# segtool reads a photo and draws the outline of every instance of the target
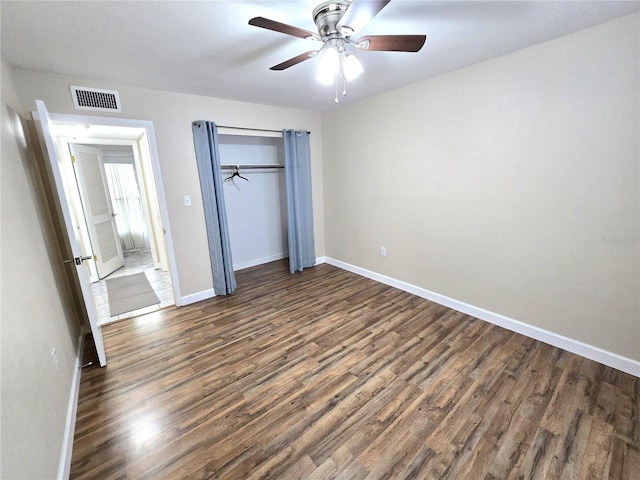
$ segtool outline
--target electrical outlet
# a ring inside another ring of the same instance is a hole
[[[51,352],[52,359],[57,371],[59,368],[59,363],[57,355],[56,350],[54,347]]]
[[[386,247],[382,246],[380,248],[380,255],[384,257],[386,257],[387,253],[387,251]]]
[[[185,195],[183,201],[184,199],[184,206],[190,206],[192,205],[191,196],[189,195]]]

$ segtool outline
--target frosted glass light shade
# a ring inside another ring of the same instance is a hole
[[[335,48],[330,47],[325,50],[321,56],[316,76],[317,81],[324,84],[331,84],[334,82],[335,76],[339,69],[340,60],[340,56],[338,52]]]
[[[343,70],[346,81],[350,81],[354,79],[358,76],[363,72],[363,68],[361,64],[357,58],[353,55],[349,53],[345,53],[343,60]]]

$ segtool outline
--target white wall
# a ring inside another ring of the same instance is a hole
[[[51,479],[57,476],[63,440],[67,410],[75,366],[77,343],[80,332],[80,323],[62,265],[62,256],[53,228],[34,154],[34,145],[24,133],[21,119],[16,112],[20,110],[10,69],[3,61],[1,82],[2,98],[1,208],[1,371],[1,477],[9,479]],[[55,367],[50,353],[55,347],[60,367]]]
[[[640,360],[639,258],[639,143],[640,119],[639,15],[630,16],[323,114],[323,141],[327,256],[603,349],[631,359]],[[388,257],[380,257],[380,246],[387,246]],[[351,118],[349,129],[343,128],[342,118]]]
[[[43,99],[51,113],[75,113],[68,85],[104,88],[118,90],[122,105],[122,113],[104,115],[153,121],[158,147],[159,158],[169,214],[169,219],[175,251],[181,296],[196,295],[212,289],[212,277],[210,267],[203,209],[193,143],[191,124],[196,120],[211,120],[222,125],[280,130],[286,128],[311,130],[311,154],[314,198],[314,226],[316,234],[316,256],[324,256],[324,217],[322,196],[323,186],[322,174],[321,117],[318,113],[169,92],[113,84],[87,79],[15,70],[17,92],[25,115],[35,107],[35,99]],[[192,195],[192,207],[186,207],[183,200],[185,195]]]

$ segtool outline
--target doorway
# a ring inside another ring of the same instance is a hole
[[[104,125],[105,119],[68,115],[52,116],[56,127],[54,136],[60,155],[67,160],[62,163],[68,166],[61,174],[71,193],[70,206],[78,234],[78,240],[85,252],[96,252],[95,231],[92,239],[87,209],[83,202],[78,174],[74,167],[74,159],[71,152],[79,148],[89,148],[99,153],[105,188],[111,204],[115,205],[112,215],[119,216],[120,229],[116,229],[115,237],[124,258],[123,264],[111,269],[99,271],[96,256],[86,263],[91,283],[93,295],[98,312],[98,325],[133,317],[176,304],[178,286],[175,280],[175,263],[168,230],[161,183],[158,179],[159,171],[156,158],[152,158],[156,146],[150,142],[149,128],[145,126]],[[135,275],[143,272],[159,302],[148,306],[114,314],[110,308],[107,284],[109,280]],[[134,212],[123,210],[135,200],[139,208]],[[123,186],[117,182],[126,183],[128,187],[135,186],[136,192],[123,191]]]
[[[98,324],[103,325],[110,322],[140,315],[175,304],[169,271],[161,265],[159,252],[164,246],[159,244],[151,224],[150,204],[157,203],[157,199],[150,199],[147,194],[149,190],[136,144],[105,144],[69,143],[69,149],[72,155],[83,148],[90,149],[98,155],[107,188],[104,189],[110,204],[115,226],[114,233],[118,248],[122,253],[122,262],[101,272],[100,263],[96,262],[98,280],[93,276],[92,290],[98,313]],[[140,273],[144,274],[160,303],[150,305],[116,314],[111,309],[107,282],[112,279],[132,276]],[[88,227],[89,239],[95,253],[97,242]],[[87,211],[82,193],[83,188],[79,188],[83,205],[83,212]],[[90,223],[85,212],[85,223],[90,227]],[[74,164],[77,168],[79,162],[77,156]],[[80,184],[78,174],[75,181]]]

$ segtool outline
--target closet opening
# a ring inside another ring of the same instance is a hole
[[[226,133],[232,131],[222,128],[218,136],[220,157],[224,181],[223,185],[234,271],[282,259],[288,258],[286,183],[284,168],[284,147],[281,133],[261,132],[257,135]],[[239,174],[234,176],[235,166]]]

